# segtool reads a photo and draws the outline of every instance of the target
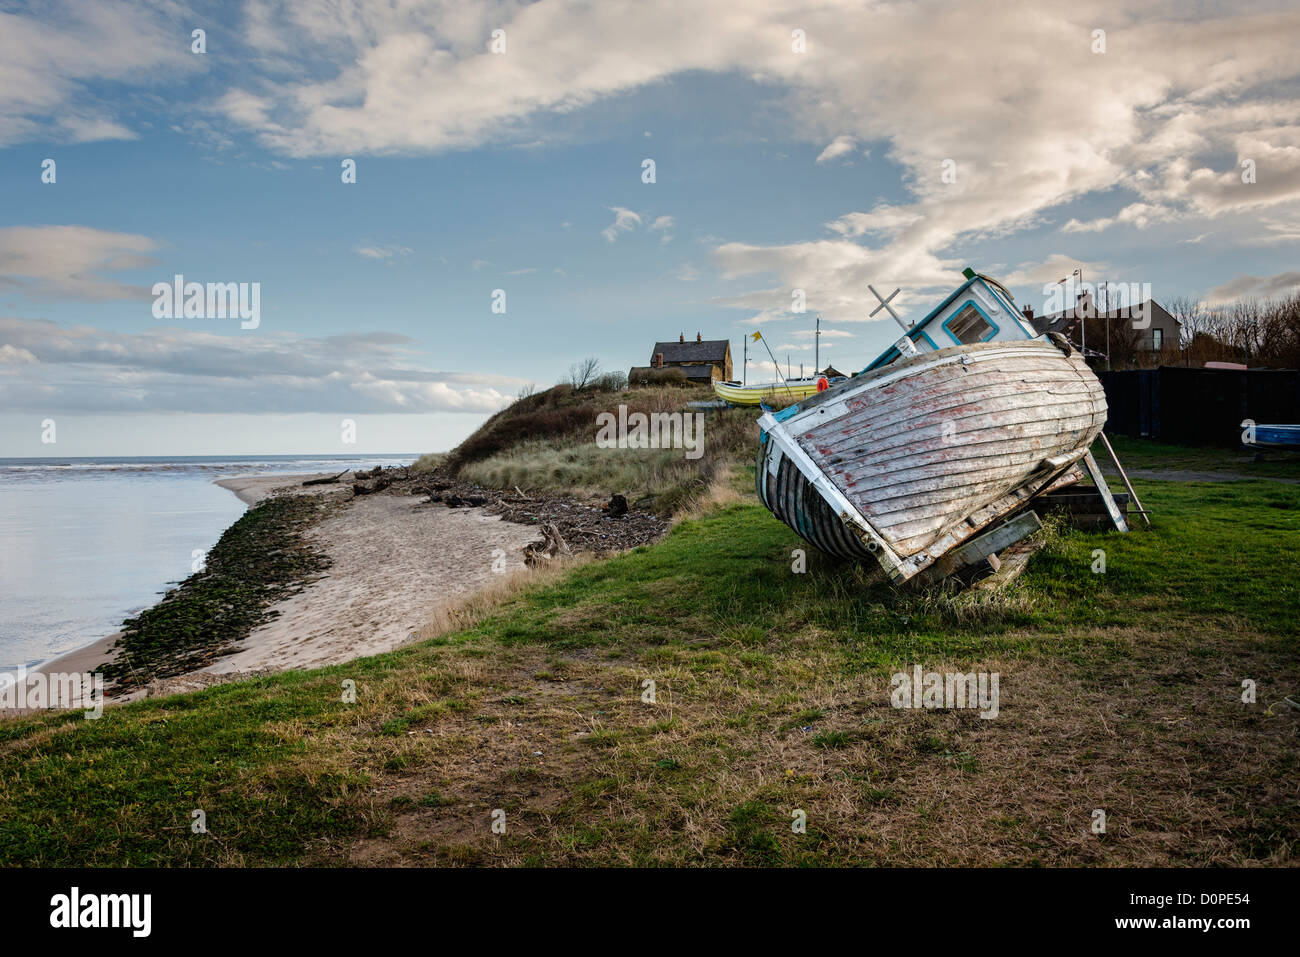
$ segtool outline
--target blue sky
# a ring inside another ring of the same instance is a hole
[[[781,357],[812,365],[811,320],[823,316],[823,359],[852,372],[898,336],[892,321],[870,320],[872,283],[915,319],[958,283],[965,264],[1000,277],[1041,311],[1044,285],[1081,266],[1086,279],[1150,283],[1156,300],[1283,294],[1300,284],[1300,98],[1292,43],[1300,18],[1283,4],[1154,5],[1137,14],[1123,4],[755,3],[740,14],[729,4],[426,4],[403,8],[305,2],[0,6],[0,455],[420,451],[448,448],[529,383],[546,387],[588,354],[615,370],[646,362],[652,342],[684,333],[731,339],[738,362],[742,336],[759,328]],[[262,315],[256,330],[229,319],[155,319],[150,287],[179,273],[196,282],[260,282]],[[340,445],[342,419],[358,421],[356,445]],[[791,289],[806,290],[808,313],[790,313]],[[57,447],[40,442],[44,419],[58,422]],[[356,160],[357,183],[339,181],[343,158]],[[206,53],[191,52],[191,29],[206,29]],[[490,312],[493,289],[506,291],[507,313]],[[492,29],[506,30],[505,53],[489,50]],[[41,182],[43,160],[56,161],[56,183]],[[642,183],[643,159],[655,160],[656,182]],[[1254,182],[1242,182],[1241,161],[1254,163]],[[793,50],[793,30],[805,31],[806,50]]]

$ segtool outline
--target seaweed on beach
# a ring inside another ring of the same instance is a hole
[[[155,680],[190,672],[238,649],[234,646],[268,617],[267,607],[301,590],[306,581],[330,566],[327,556],[304,537],[304,531],[318,520],[328,506],[310,496],[289,496],[269,498],[251,508],[226,531],[207,555],[204,569],[181,582],[159,603],[123,623],[123,633],[115,644],[117,659],[100,667],[110,685],[109,694],[122,694]]]

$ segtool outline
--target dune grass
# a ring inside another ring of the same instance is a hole
[[[596,415],[605,411],[616,414],[619,404],[655,411],[682,411],[682,390],[660,390],[606,394],[585,405],[587,417],[579,434],[520,440],[491,454],[457,466],[457,477],[492,488],[557,491],[603,501],[615,493],[622,494],[631,502],[669,516],[687,509],[706,494],[721,474],[738,470],[754,460],[758,433],[755,411],[742,409],[710,410],[706,413],[685,411],[702,416],[702,447],[697,457],[688,457],[685,449],[600,448],[596,444]]]
[[[1295,632],[1300,578],[1300,487],[1253,480],[1231,484],[1138,482],[1156,525],[1127,535],[1056,534],[1010,591],[993,595],[893,588],[864,569],[833,565],[807,549],[808,572],[791,571],[798,539],[751,500],[706,510],[651,547],[545,576],[458,619],[460,629],[389,654],[108,709],[99,721],[58,713],[0,723],[0,862],[7,864],[789,864],[1293,864],[1300,827],[1295,808],[1297,716],[1281,699],[1300,690]],[[929,669],[999,672],[1001,713],[989,721],[970,711],[890,708],[890,674],[916,664]],[[1108,813],[1105,835],[1089,830],[1095,808]],[[205,811],[208,833],[191,832],[193,810]],[[1256,682],[1257,703],[1241,702],[1243,680]],[[796,810],[808,817],[805,834],[790,829]],[[504,813],[505,833],[492,831],[494,811]],[[344,702],[345,682],[355,683],[356,703]]]

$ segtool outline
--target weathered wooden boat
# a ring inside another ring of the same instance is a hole
[[[1080,354],[1061,337],[1036,337],[1001,289],[970,273],[970,280],[904,337],[913,345],[896,345],[860,374],[784,410],[763,415],[756,490],[767,507],[799,535],[824,552],[849,559],[876,560],[896,582],[912,578],[973,537],[1023,508],[1034,495],[1078,480],[1080,459],[1099,476],[1089,450],[1106,421],[1107,407],[1103,388]],[[940,348],[936,333],[946,330],[958,344]],[[980,315],[977,322],[969,317],[972,304]]]
[[[712,385],[714,392],[722,399],[733,405],[742,406],[756,406],[765,403],[796,401],[818,393],[818,378],[805,378],[773,383],[750,385],[746,386],[735,382],[714,381]]]

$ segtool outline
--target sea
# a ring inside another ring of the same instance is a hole
[[[123,620],[156,603],[169,588],[192,573],[196,552],[206,552],[246,508],[234,493],[213,484],[216,479],[233,476],[340,472],[346,469],[411,464],[416,454],[361,456],[206,456],[170,457],[0,458],[0,681],[20,667],[32,667],[118,631]]]

